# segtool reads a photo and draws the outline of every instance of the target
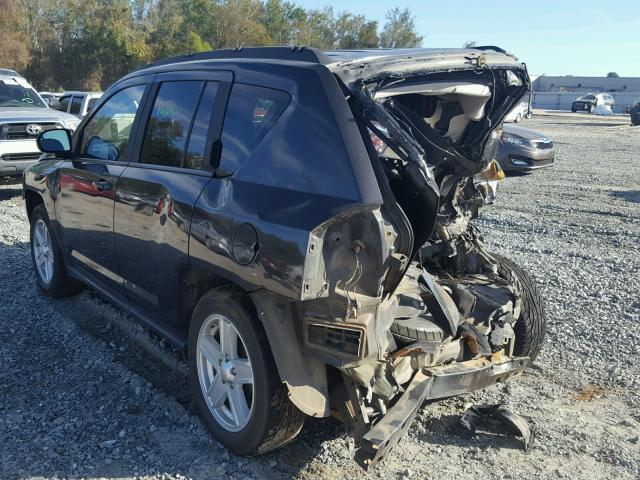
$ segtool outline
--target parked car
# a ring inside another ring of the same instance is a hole
[[[60,98],[64,95],[62,93],[46,92],[39,92],[40,97],[45,101],[50,108],[56,108],[58,107]]]
[[[504,171],[515,171],[524,172],[552,166],[555,159],[555,149],[552,140],[542,133],[534,130],[522,128],[518,126],[505,124],[502,133],[496,158]]]
[[[515,108],[510,111],[507,115],[504,120],[505,123],[510,122],[518,123],[524,118],[530,118],[529,108],[529,104],[525,101],[521,101],[523,102],[518,103]]]
[[[590,93],[582,96],[573,101],[571,108],[571,112],[586,111],[590,113],[598,106],[605,105],[613,108],[615,103],[614,99],[611,95],[602,93],[594,94]]]
[[[0,68],[0,76],[21,77],[22,79],[22,77],[19,73],[14,70]]]
[[[357,461],[366,468],[383,458],[407,430],[424,400],[443,398],[483,388],[522,372],[540,352],[545,330],[544,308],[535,283],[516,263],[486,249],[476,228],[468,223],[484,202],[472,179],[480,173],[491,180],[499,139],[494,129],[528,90],[526,66],[494,47],[458,50],[394,49],[323,52],[313,49],[267,47],[206,52],[160,61],[129,74],[109,88],[75,134],[59,128],[39,135],[40,149],[58,157],[31,166],[24,179],[24,197],[31,228],[31,248],[37,285],[51,297],[74,294],[86,283],[186,352],[197,406],[210,432],[236,454],[262,453],[284,445],[299,433],[305,416],[337,416],[358,440]],[[373,131],[394,155],[373,144],[369,131]]]
[[[640,125],[640,98],[639,98],[634,101],[632,108],[629,111],[631,123],[634,127]]]
[[[102,92],[66,92],[58,99],[59,103],[56,108],[61,111],[67,112],[81,118],[82,118],[88,114],[102,96]]]
[[[80,121],[73,116],[50,109],[29,83],[20,76],[2,74],[7,70],[2,69],[0,73],[0,180],[20,178],[24,170],[38,159],[41,154],[36,144],[36,136],[43,130],[63,127],[74,131]]]

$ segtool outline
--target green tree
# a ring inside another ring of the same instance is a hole
[[[18,70],[23,70],[29,63],[31,57],[29,47],[29,38],[27,32],[27,25],[25,19],[23,5],[16,0],[0,0],[0,32],[2,32],[2,37],[0,41],[0,66]]]
[[[334,48],[348,49],[363,48],[376,48],[379,42],[377,32],[377,21],[368,21],[364,15],[356,15],[346,12],[342,12],[335,21],[333,30],[335,34]]]
[[[607,74],[607,78],[619,78],[619,75],[615,72],[610,72]]]
[[[403,48],[418,47],[422,45],[423,37],[418,34],[416,30],[414,16],[408,8],[403,10],[396,7],[386,13],[386,22],[380,35],[380,46],[386,48]]]

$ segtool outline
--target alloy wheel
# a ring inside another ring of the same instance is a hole
[[[37,271],[40,278],[45,284],[50,284],[53,278],[54,266],[54,256],[53,247],[50,234],[46,223],[41,219],[37,219],[34,228],[32,244]]]
[[[238,331],[227,317],[219,314],[214,314],[206,318],[199,331],[197,340],[196,353],[197,370],[200,387],[209,410],[217,423],[227,431],[234,432],[242,430],[249,421],[253,407],[254,389],[253,371],[250,358],[243,340]]]

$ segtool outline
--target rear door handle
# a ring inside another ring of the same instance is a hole
[[[98,190],[102,191],[111,190],[113,189],[113,185],[110,181],[102,179],[92,182],[92,185],[96,187]]]

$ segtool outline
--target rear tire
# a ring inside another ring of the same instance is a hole
[[[31,255],[38,285],[47,296],[58,298],[73,295],[79,292],[82,288],[81,282],[68,276],[65,267],[61,249],[55,236],[51,230],[48,215],[44,205],[37,205],[31,214],[30,237]]]
[[[192,385],[200,413],[210,433],[231,451],[239,455],[261,454],[278,448],[293,440],[301,430],[305,417],[289,400],[287,387],[281,382],[269,345],[266,334],[249,301],[240,293],[230,288],[210,290],[200,299],[194,310],[189,328],[188,360]],[[242,398],[238,409],[240,393]]]
[[[515,277],[520,283],[522,295],[521,315],[514,325],[515,338],[514,355],[519,356],[527,356],[531,358],[531,363],[536,358],[542,347],[546,331],[546,315],[542,297],[533,279],[519,266],[509,259],[497,254],[491,254],[498,261],[498,273],[509,281]]]

